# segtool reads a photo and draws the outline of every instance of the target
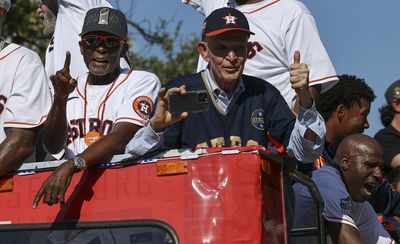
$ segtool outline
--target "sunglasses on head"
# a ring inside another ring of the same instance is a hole
[[[103,36],[93,35],[89,35],[87,36],[83,36],[82,39],[81,39],[83,43],[89,47],[91,47],[96,48],[100,46],[101,42],[103,42],[107,48],[114,48],[126,43],[124,40],[118,37],[114,36]]]

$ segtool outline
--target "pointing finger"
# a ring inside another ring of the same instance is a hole
[[[69,51],[67,51],[66,54],[66,56],[64,65],[63,70],[69,73],[70,69],[69,70],[71,59],[71,55]]]
[[[37,207],[38,203],[42,197],[44,193],[44,191],[43,186],[36,195],[32,206],[34,209]]]
[[[300,51],[298,50],[296,50],[294,54],[294,64],[299,64],[300,62]]]

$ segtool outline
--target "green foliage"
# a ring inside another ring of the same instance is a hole
[[[156,56],[150,56],[146,53],[142,54],[132,53],[131,58],[134,69],[140,69],[155,73],[159,76],[161,81],[165,82],[183,75],[189,74],[195,72],[198,56],[196,49],[196,43],[200,40],[193,36],[179,45],[176,40],[179,40],[180,34],[181,22],[177,23],[173,32],[168,32],[168,27],[171,23],[165,20],[160,20],[152,30],[144,29],[142,24],[137,23],[131,18],[127,22],[134,30],[135,35],[140,35],[147,42],[150,47],[158,47],[163,52]],[[21,44],[38,52],[40,56],[44,59],[45,50],[49,41],[43,37],[42,31],[43,27],[41,21],[38,17],[36,11],[40,3],[40,0],[12,0],[12,6],[7,16],[2,32],[4,38],[15,43]]]
[[[196,48],[199,38],[192,36],[189,40],[182,43],[179,47],[179,51],[175,52],[173,47],[165,48],[171,44],[168,44],[162,48],[165,58],[161,57],[164,55],[147,57],[133,54],[131,57],[132,64],[135,69],[139,69],[148,71],[157,74],[162,82],[163,83],[181,76],[193,73],[196,71],[197,62],[198,58],[198,53]]]
[[[47,39],[43,38],[42,31],[42,27],[41,20],[37,17],[36,11],[40,3],[38,1],[28,0],[13,0],[11,8],[7,14],[3,29],[1,32],[3,36],[6,40],[10,40],[15,43],[21,44],[32,49],[36,51],[44,58],[44,53],[48,43]]]

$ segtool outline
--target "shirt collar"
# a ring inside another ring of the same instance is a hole
[[[226,94],[226,95],[232,97],[230,98],[235,98],[239,95],[244,91],[244,86],[243,81],[241,76],[237,85],[235,89],[231,96],[229,95],[231,94],[227,94],[221,89],[219,87],[215,81],[213,79],[210,72],[209,68],[208,67],[205,71],[207,81],[210,87],[214,94],[218,96],[220,94]]]

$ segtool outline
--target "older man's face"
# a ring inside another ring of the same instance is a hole
[[[53,36],[55,29],[56,21],[56,17],[55,13],[53,13],[45,3],[42,3],[37,10],[37,13],[40,19],[41,18],[43,21],[43,34],[45,38],[50,38]]]
[[[247,47],[249,34],[245,32],[239,31],[230,31],[219,35],[215,37],[208,37],[206,40],[208,61],[210,66],[211,74],[212,72],[213,77],[218,84],[233,84],[237,82],[242,74],[247,57],[248,51]]]

